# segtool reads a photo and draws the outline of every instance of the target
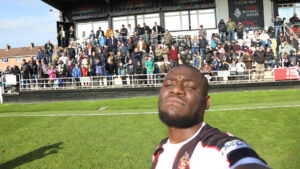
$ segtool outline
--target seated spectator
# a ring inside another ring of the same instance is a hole
[[[270,64],[272,69],[273,69],[275,64],[274,55],[274,54],[271,48],[269,46],[266,50],[266,55],[265,68],[268,69],[268,67]]]
[[[93,30],[91,30],[91,34],[89,36],[90,41],[93,37],[94,40],[96,37],[96,36]]]
[[[266,47],[270,47],[271,45],[270,36],[264,31],[266,30],[262,30],[262,31],[259,37],[260,39],[261,44],[263,45],[266,50]]]
[[[241,54],[241,49],[242,51],[240,44],[239,46],[238,41],[236,41],[233,46],[233,55],[236,60],[238,55],[239,57]]]
[[[114,33],[116,39],[118,39],[120,35],[119,30],[116,29],[115,31],[115,35]]]
[[[253,34],[253,38],[251,40],[251,47],[258,47],[262,45],[260,37],[258,30],[255,30]]]
[[[248,46],[246,41],[244,41],[242,47],[242,51],[244,52],[249,51],[250,47],[249,49],[249,46]]]
[[[205,75],[204,76],[208,79],[206,80],[210,81],[211,77],[210,78],[212,69],[211,66],[206,62],[205,62],[203,67],[201,69],[201,73]]]
[[[295,67],[297,62],[297,57],[295,52],[293,51],[292,50],[288,59],[289,61],[289,67]]]
[[[289,65],[289,55],[284,51],[286,50],[282,50],[280,55],[279,66],[279,67],[284,68],[288,67]]]
[[[124,37],[128,36],[128,32],[127,27],[126,29],[123,23],[121,30],[120,28],[120,35]]]

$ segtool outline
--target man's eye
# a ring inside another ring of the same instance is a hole
[[[196,89],[192,86],[185,86],[185,88],[192,89]]]

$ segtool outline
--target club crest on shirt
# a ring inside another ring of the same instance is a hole
[[[177,168],[180,169],[189,169],[190,167],[190,157],[188,153],[186,151],[184,156],[182,156],[182,158],[180,160]]]

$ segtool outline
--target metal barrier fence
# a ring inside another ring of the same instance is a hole
[[[33,90],[51,90],[74,89],[83,89],[106,88],[120,88],[151,87],[161,87],[165,74],[139,74],[137,75],[130,75],[120,76],[116,75],[106,76],[102,76],[80,77],[76,78],[72,77],[62,78],[50,78],[24,79],[20,78],[17,83],[17,85],[20,91]],[[208,80],[210,85],[223,84],[245,83],[262,82],[270,82],[274,81],[274,74],[273,70],[266,70],[263,72],[258,73],[258,70],[253,69],[251,70],[245,70],[244,72],[228,71],[230,70],[223,71],[219,71],[203,72]],[[3,83],[4,87],[9,87],[13,85],[7,85],[5,81]]]

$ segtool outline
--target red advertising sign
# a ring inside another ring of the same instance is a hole
[[[296,67],[292,68],[279,68],[274,70],[274,79],[277,80],[300,80],[300,69]]]

